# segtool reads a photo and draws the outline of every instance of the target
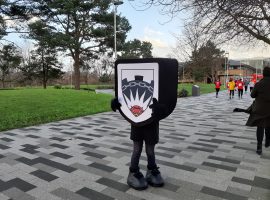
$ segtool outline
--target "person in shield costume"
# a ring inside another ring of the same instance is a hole
[[[156,163],[155,156],[155,146],[159,141],[159,121],[166,117],[167,111],[166,106],[158,102],[156,98],[153,98],[153,103],[148,107],[152,109],[152,115],[153,121],[149,124],[139,127],[131,125],[131,130],[130,139],[133,140],[133,151],[131,159],[131,163],[129,169],[129,174],[127,180],[127,184],[131,187],[137,190],[143,190],[147,188],[148,184],[154,187],[160,187],[164,185],[164,181],[159,170],[159,168]],[[147,172],[145,177],[140,171],[139,164],[141,154],[143,147],[143,143],[145,143],[145,149],[148,163],[147,168]],[[111,102],[111,107],[113,111],[120,110],[121,105],[116,97]]]

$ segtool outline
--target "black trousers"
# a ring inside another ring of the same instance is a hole
[[[230,90],[230,97],[234,97],[234,90]]]
[[[131,159],[130,171],[133,172],[135,172],[139,170],[139,163],[141,154],[143,147],[143,141],[133,141],[133,151]],[[155,154],[154,150],[155,148],[155,144],[145,144],[145,149],[147,157],[148,164],[147,167],[148,169],[152,169],[157,168],[156,162],[155,159]]]
[[[264,139],[264,133],[266,137],[266,141],[267,139],[269,142],[270,138],[270,127],[266,128],[262,127],[257,127],[257,131],[256,133],[258,145],[262,145],[263,137]]]
[[[216,95],[217,97],[220,90],[220,88],[216,88]]]
[[[239,98],[242,97],[243,93],[243,89],[238,89],[238,94]]]

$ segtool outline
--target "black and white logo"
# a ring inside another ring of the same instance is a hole
[[[149,107],[150,103],[151,105],[153,97],[158,99],[158,82],[159,84],[158,77],[159,79],[158,72],[158,63],[139,63],[131,64],[127,63],[125,64],[120,64],[117,66],[118,80],[118,99],[121,104],[121,110],[127,118],[136,123],[142,122],[147,120],[151,117],[152,111]]]

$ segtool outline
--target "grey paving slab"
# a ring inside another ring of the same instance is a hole
[[[229,100],[227,92],[222,92],[217,99],[214,93],[200,96],[179,99],[174,112],[166,119],[160,121],[160,141],[156,148],[156,161],[165,180],[165,186],[161,188],[150,187],[144,191],[136,191],[128,187],[126,183],[132,150],[132,143],[129,138],[130,126],[119,113],[109,112],[88,116],[70,119],[41,125],[6,131],[0,133],[0,200],[12,199],[47,200],[75,199],[81,200],[92,199],[96,200],[100,199],[105,200],[118,199],[122,200],[129,199],[133,200],[148,199],[163,200],[168,199],[199,200],[219,200],[223,199],[234,200],[270,200],[270,149],[263,148],[263,156],[258,156],[255,151],[256,147],[255,128],[245,126],[248,115],[244,113],[232,113],[233,108],[237,107],[246,108],[253,102],[248,93],[240,100],[236,98]],[[148,165],[146,155],[143,149],[140,165],[144,174]]]

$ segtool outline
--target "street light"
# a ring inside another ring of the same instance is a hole
[[[241,59],[240,61],[240,71],[239,75],[241,79],[242,70],[241,72]]]
[[[123,4],[124,2],[120,0],[115,0],[113,1],[114,7],[114,56],[116,61],[117,57],[117,46],[116,48],[117,44],[117,41],[116,36],[117,32],[116,28],[117,30],[116,23],[116,18],[117,8],[118,6]]]
[[[224,81],[224,88],[226,88],[226,84],[228,80],[228,62],[227,62],[229,57],[229,53],[227,52],[225,52],[225,66]],[[225,78],[225,74],[227,74],[226,79]]]

